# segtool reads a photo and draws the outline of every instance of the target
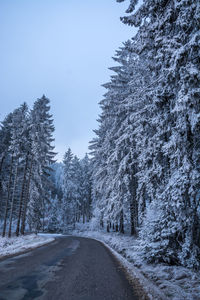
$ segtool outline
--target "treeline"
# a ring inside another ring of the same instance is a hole
[[[200,128],[200,103],[199,76],[200,72],[199,55],[200,25],[199,18],[200,14],[198,1],[192,0],[184,1],[164,0],[156,1],[146,0],[136,9],[137,0],[131,0],[127,10],[128,16],[121,18],[125,24],[138,27],[138,31],[132,40],[126,42],[116,53],[114,60],[118,64],[110,69],[116,74],[111,76],[111,81],[103,85],[108,90],[100,104],[102,111],[99,120],[99,128],[95,130],[96,136],[91,143],[90,148],[92,152],[93,204],[95,217],[101,225],[123,233],[126,227],[131,234],[141,237],[141,253],[148,262],[157,261],[198,267],[200,262]]]
[[[26,231],[33,232],[43,231],[48,232],[66,232],[70,229],[75,228],[75,224],[89,222],[92,216],[91,197],[91,178],[90,161],[87,154],[81,160],[71,152],[71,148],[66,152],[62,163],[56,163],[54,159],[55,154],[53,145],[54,139],[52,136],[54,131],[53,120],[50,111],[49,99],[44,96],[33,103],[33,107],[30,111],[26,103],[25,103],[11,113],[1,122],[0,133],[0,224],[3,238],[7,234],[10,238],[13,232],[18,236],[25,233]]]
[[[78,157],[73,154],[70,148],[69,148],[64,156],[63,162],[54,164],[51,179],[53,183],[53,187],[51,191],[51,199],[47,208],[46,218],[45,225],[45,230],[52,232],[61,232],[65,233],[71,229],[75,229],[76,223],[83,223],[88,222],[91,218],[92,207],[91,206],[91,177],[90,162],[87,153],[83,159],[78,159]]]
[[[55,154],[53,151],[54,147],[52,143],[54,140],[52,136],[54,129],[52,115],[49,113],[50,109],[49,100],[44,96],[40,99],[36,100],[31,111],[25,103],[11,113],[2,121],[0,129],[0,218],[3,238],[8,233],[9,238],[14,230],[17,236],[25,233],[25,227],[28,223],[30,231],[37,231],[42,228],[42,221],[44,218],[44,210],[49,198],[49,190],[50,184],[49,177],[51,170],[51,165],[54,161]]]

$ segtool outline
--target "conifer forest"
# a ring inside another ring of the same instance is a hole
[[[200,270],[200,4],[199,0],[143,0],[138,7],[138,0],[128,0],[126,16],[120,17],[125,26],[137,27],[137,33],[117,49],[113,58],[112,74],[109,81],[103,85],[105,93],[99,104],[101,111],[98,117],[98,127],[94,129],[94,137],[89,143],[89,152],[81,159],[74,155],[68,144],[62,162],[56,161],[53,115],[51,113],[51,102],[46,94],[37,99],[31,107],[24,103],[6,116],[0,126],[0,230],[2,237],[20,236],[29,232],[68,233],[83,225],[87,225],[88,230],[115,234],[122,236],[128,235],[139,241],[139,250],[143,261],[147,263],[161,263],[186,267],[195,270]]]

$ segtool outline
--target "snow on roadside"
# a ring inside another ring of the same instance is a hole
[[[10,237],[12,238],[4,237],[5,238],[0,237],[0,259],[11,255],[21,253],[28,250],[38,247],[51,242],[54,241],[54,237],[48,236],[42,236],[34,234],[30,234],[30,235],[21,236],[17,237]]]
[[[137,278],[151,300],[157,300],[200,300],[200,273],[180,266],[170,266],[163,264],[147,264],[141,260],[139,253],[139,245],[138,240],[132,237],[115,233],[110,233],[90,231],[83,231],[77,230],[72,233],[76,235],[93,238],[103,242],[105,245],[109,246],[114,254],[122,263],[128,271],[129,275],[133,278]]]

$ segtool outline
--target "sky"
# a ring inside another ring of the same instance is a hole
[[[109,81],[111,71],[107,68],[117,64],[111,58],[122,43],[135,35],[135,29],[123,24],[120,20],[120,16],[123,16],[128,5],[127,1],[118,3],[114,0],[12,0],[0,0],[0,121],[7,115],[25,101],[31,107],[36,99],[44,94],[51,100],[51,111],[53,115],[55,128],[55,151],[58,152],[57,159],[61,161],[66,150],[70,147],[73,153],[82,158],[88,150],[88,143],[94,136],[93,130],[98,127],[97,119],[100,112],[98,102],[103,99],[103,95],[106,91],[101,85]]]

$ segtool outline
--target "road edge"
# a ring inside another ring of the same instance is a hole
[[[75,234],[71,233],[73,237],[79,237],[92,239],[97,241],[101,243],[109,250],[116,260],[117,260],[124,270],[130,283],[137,291],[141,300],[167,300],[166,296],[153,284],[130,262],[120,253],[118,252],[108,244],[104,241],[95,237],[80,234],[80,235],[76,233]]]

